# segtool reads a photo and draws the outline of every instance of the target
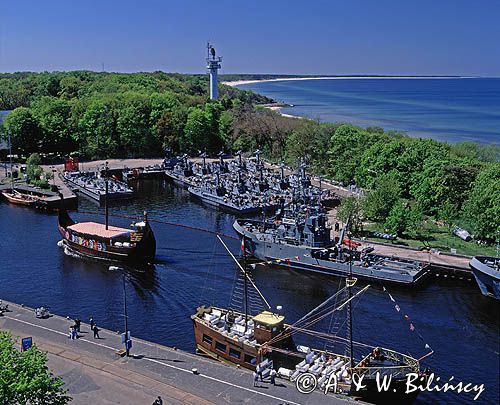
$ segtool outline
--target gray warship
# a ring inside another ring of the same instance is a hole
[[[376,280],[386,283],[392,283],[406,285],[414,285],[423,280],[430,270],[428,264],[416,261],[373,254],[370,248],[359,249],[361,244],[346,238],[348,225],[344,226],[339,237],[332,239],[326,215],[320,206],[314,207],[309,205],[301,204],[283,209],[282,215],[277,217],[273,220],[262,221],[245,219],[236,219],[233,225],[236,232],[246,239],[246,247],[248,252],[256,258],[275,265],[337,276],[347,276],[349,272],[349,262],[352,258],[352,272],[355,277],[366,280]]]
[[[472,258],[469,265],[473,272],[474,276],[481,291],[484,296],[491,297],[500,300],[500,258],[480,256],[477,256]]]

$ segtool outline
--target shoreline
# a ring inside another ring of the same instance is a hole
[[[319,76],[317,77],[291,77],[268,79],[236,80],[238,81],[225,81],[221,83],[232,87],[236,87],[242,85],[259,83],[264,82],[294,81],[315,80],[354,80],[375,79],[379,80],[396,79],[409,79],[413,80],[426,79],[445,79],[449,80],[454,79],[467,79],[478,78],[471,76]]]

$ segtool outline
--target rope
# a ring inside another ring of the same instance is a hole
[[[222,239],[218,234],[217,237],[231,256],[249,282],[251,283],[254,288],[259,294],[261,298],[269,309],[271,309],[270,305],[261,292],[250,277],[248,276],[246,271],[236,259],[232,252],[229,249]]]
[[[239,238],[232,235],[217,232],[202,228],[172,222],[163,220],[155,219],[148,218],[148,221],[162,224],[167,225],[174,226],[196,231],[203,232],[235,240],[239,240]],[[109,216],[119,218],[134,220],[134,221],[139,219],[131,216],[116,214],[109,214]],[[78,212],[82,214],[99,215],[103,215],[98,212],[78,211]]]

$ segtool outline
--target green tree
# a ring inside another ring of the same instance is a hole
[[[411,238],[416,238],[420,235],[422,227],[422,221],[423,217],[421,209],[416,205],[411,205],[409,201],[405,199],[399,199],[394,204],[385,222],[385,226],[386,230],[399,236],[404,234]]]
[[[482,239],[492,241],[497,240],[500,229],[500,162],[489,166],[478,175],[474,183],[468,199],[464,206],[463,215],[467,222],[470,224],[472,232],[476,239]]]
[[[72,134],[75,128],[71,113],[71,107],[68,101],[52,97],[45,96],[35,101],[32,106],[33,115],[38,119],[42,134],[41,150],[45,152],[61,152],[68,151],[73,149]]]
[[[424,166],[422,171],[416,175],[420,180],[412,186],[412,194],[423,211],[432,215],[437,215],[453,207],[453,211],[452,216],[457,217],[469,193],[473,183],[480,169],[477,164],[473,165],[468,162],[470,161],[444,159],[446,160],[429,160]]]
[[[362,231],[362,211],[360,202],[358,198],[354,197],[349,197],[344,199],[339,207],[337,212],[337,216],[343,223],[347,223],[348,219],[351,218],[351,224],[350,226],[353,233],[357,233]]]
[[[212,123],[211,118],[207,112],[203,109],[198,107],[192,107],[189,111],[183,135],[180,140],[180,146],[181,150],[193,153],[205,150],[209,146],[208,137],[212,130]]]
[[[114,156],[118,148],[118,138],[116,132],[116,124],[115,113],[110,105],[99,100],[96,100],[92,102],[83,115],[78,124],[79,129],[78,140],[83,153],[93,158]]]
[[[46,367],[47,359],[46,354],[42,352],[35,346],[22,353],[14,348],[14,342],[10,334],[4,331],[0,331],[0,399],[4,405],[26,404],[61,405],[67,404],[71,399],[63,388],[64,383],[62,379],[53,375]]]
[[[394,204],[401,197],[401,190],[399,182],[397,179],[397,173],[391,171],[390,173],[384,174],[378,177],[373,190],[369,192],[363,201],[363,210],[365,217],[374,221],[381,222],[386,219]]]
[[[41,139],[41,132],[39,122],[36,117],[34,117],[30,109],[23,107],[19,107],[7,115],[4,122],[4,126],[5,138],[9,132],[11,134],[12,146],[13,153],[18,153],[22,155],[26,155],[39,150]]]

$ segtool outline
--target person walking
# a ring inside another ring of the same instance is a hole
[[[91,316],[89,321],[90,323],[90,329],[93,331],[95,324],[95,322],[92,316]]]
[[[275,380],[277,372],[276,371],[273,367],[270,372],[270,380],[271,384],[275,386],[276,384]]]
[[[75,340],[76,338],[76,331],[74,326],[70,326],[70,336],[71,340]]]
[[[259,375],[256,370],[253,374],[253,386],[256,387],[258,382],[259,376]]]
[[[93,331],[94,335],[94,339],[100,339],[99,333],[99,329],[96,324],[94,324]]]
[[[77,333],[80,333],[81,321],[80,319],[75,319],[75,326]]]

